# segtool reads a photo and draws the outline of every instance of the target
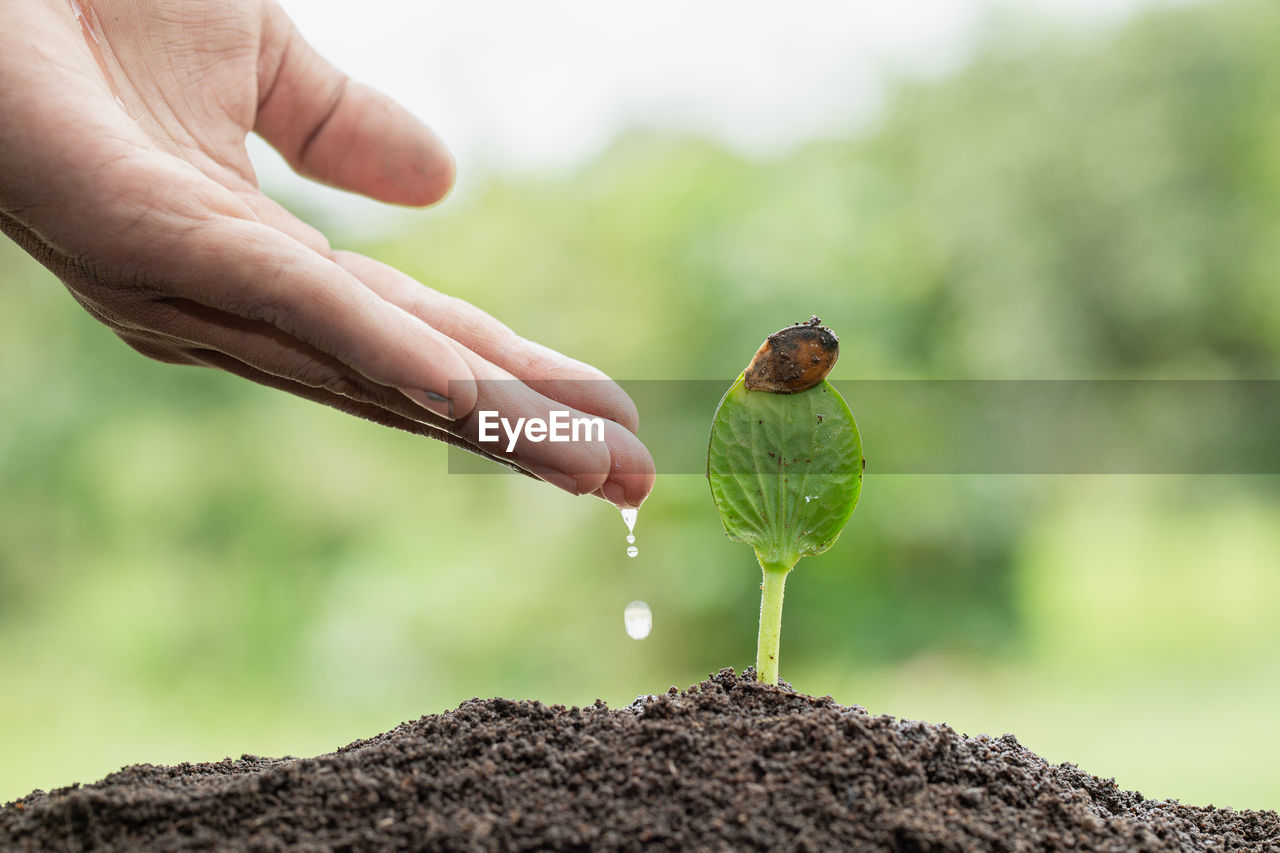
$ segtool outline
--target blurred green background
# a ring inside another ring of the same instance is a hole
[[[594,498],[575,499],[515,476],[448,476],[443,449],[217,373],[145,362],[79,309],[54,279],[5,241],[0,261],[0,799],[101,776],[127,763],[210,760],[243,753],[313,755],[478,695],[617,704],[753,661],[759,578],[749,548],[725,540],[702,477],[665,475],[639,517],[640,558],[627,561],[618,513]],[[1238,0],[1149,12],[1116,33],[1057,36],[1024,19],[997,18],[975,60],[946,80],[900,84],[877,122],[854,137],[811,143],[769,160],[743,158],[704,140],[632,132],[594,163],[564,173],[501,177],[431,213],[407,214],[375,241],[330,230],[335,244],[365,250],[490,311],[523,333],[626,379],[733,378],[768,331],[816,312],[843,337],[836,378],[1275,378],[1280,355],[1280,7],[1265,0]],[[872,464],[854,521],[830,553],[804,561],[789,583],[781,671],[798,689],[897,716],[947,723],[968,734],[1013,732],[1032,749],[1155,796],[1253,809],[1280,804],[1280,477],[877,477]],[[635,643],[622,632],[622,606],[643,597],[656,612],[652,637]]]

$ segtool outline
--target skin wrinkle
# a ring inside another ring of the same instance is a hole
[[[221,217],[204,207],[187,210],[176,208],[159,208],[146,202],[154,189],[155,184],[133,204],[118,205],[122,210],[132,206],[137,212],[108,233],[111,242],[120,247],[133,245],[129,238],[132,233],[143,232],[147,239],[139,241],[149,257],[157,259],[149,264],[144,262],[137,252],[116,256],[117,263],[124,267],[135,265],[142,271],[153,265],[163,268],[175,249]],[[112,161],[102,164],[100,170],[106,171],[112,164],[130,159],[135,152],[125,152]],[[184,183],[174,176],[166,192],[177,195]],[[241,218],[256,217],[246,204],[243,212],[249,215]],[[157,286],[152,292],[158,295],[167,291]],[[142,152],[142,158],[154,156],[151,152]],[[105,286],[110,285],[100,279],[96,283]],[[151,227],[157,223],[164,223],[162,228]],[[156,238],[156,233],[163,234],[164,238]]]
[[[344,137],[344,146],[341,152],[330,155],[330,159],[336,162],[340,163],[346,160],[351,154],[352,150],[357,144],[358,140],[355,134],[347,133]],[[389,176],[392,174],[392,169],[387,161],[387,156],[384,151],[382,156],[378,159],[383,173]],[[315,169],[311,171],[318,172],[322,170]]]
[[[187,161],[162,152],[142,150],[126,152],[102,165],[102,172],[112,165],[128,162],[127,168],[137,170],[137,175],[102,176],[103,180],[115,177],[115,182],[131,187],[134,197],[120,196],[115,201],[137,206],[143,215],[133,221],[138,223],[148,213],[176,215],[177,220],[203,225],[226,220],[260,223],[251,206],[240,199],[234,191],[213,180]],[[153,204],[158,175],[166,175],[165,194],[175,199],[163,209]],[[150,165],[157,159],[177,170],[159,171]],[[112,233],[113,238],[124,237],[125,233]]]
[[[233,97],[220,87],[210,93],[211,100],[225,121],[227,128],[225,136],[219,142],[231,151],[243,152],[244,141],[248,131],[241,129],[252,127],[256,119],[258,105],[255,98],[244,96]],[[256,50],[242,57],[235,55],[227,57],[224,61],[230,64],[248,64],[255,59],[258,51]],[[201,79],[191,79],[191,86],[201,85]],[[243,161],[248,162],[247,152],[244,152]],[[255,34],[255,39],[260,43],[260,34]]]
[[[181,297],[166,297],[156,302],[181,316],[187,327],[171,327],[168,338],[191,347],[211,347],[206,335],[197,337],[201,325],[222,327],[232,332],[250,335],[275,347],[292,351],[314,363],[315,377],[311,380],[298,372],[272,374],[314,387],[323,387],[335,377],[340,377],[349,383],[355,381],[342,362],[291,336],[283,333],[276,327],[264,321],[256,321]],[[215,346],[218,351],[233,357],[234,353]]]
[[[495,352],[518,353],[525,368],[520,375],[534,391],[540,391],[540,385],[562,393],[566,386],[562,380],[587,379],[596,390],[608,377],[590,366],[574,363],[572,371],[566,372],[563,356],[519,336],[508,327],[489,318],[477,308],[455,297],[432,290],[391,268],[357,254],[339,250],[333,254],[340,264],[372,280],[368,267],[386,273],[385,292],[397,303],[420,316],[438,318],[432,324],[451,338],[468,340],[472,349],[482,356],[493,358]],[[638,428],[638,415],[629,398],[620,397],[613,401],[591,394],[586,400],[579,394],[574,406],[583,410],[615,421],[633,432]]]
[[[298,152],[298,162],[310,170],[307,165],[312,146],[324,131],[341,106],[349,87],[350,79],[347,75],[342,75],[335,91],[320,120],[304,140]]]
[[[0,212],[0,228],[16,243],[59,278],[75,277],[85,283],[98,283],[104,277],[95,261],[84,256],[67,256],[43,240],[34,230],[21,225],[6,214]],[[143,331],[142,327],[134,325],[126,317],[118,316],[116,312],[107,310],[106,306],[77,289],[68,288],[73,298],[98,321],[113,328],[131,328]],[[142,293],[142,287],[133,287],[137,292]]]
[[[272,324],[285,333],[305,339],[309,330],[298,323],[294,313],[288,304],[280,301],[281,296],[287,289],[275,286],[287,281],[297,271],[288,256],[274,258],[270,270],[260,268],[255,279],[268,285],[255,293],[256,298],[214,305],[205,300],[211,307],[231,310],[240,315]],[[334,308],[341,312],[353,309],[346,294],[322,290],[312,296],[331,301]],[[351,359],[354,354],[345,349],[353,343],[349,341],[340,346],[336,339],[326,339],[325,348],[344,360]],[[392,370],[388,365],[412,356],[412,352],[406,352],[383,364],[377,364],[380,371]],[[306,247],[301,244],[296,244],[299,249],[306,251]],[[412,317],[414,322],[424,322],[418,318]]]
[[[55,266],[61,266],[65,261],[64,256],[44,240],[31,228],[17,220],[5,211],[0,211],[0,229],[24,250],[47,268],[56,273]]]
[[[300,357],[299,362],[315,371],[313,375],[275,372],[269,375],[312,388],[324,389],[362,403],[397,409],[397,417],[422,422],[438,429],[440,423],[429,414],[409,403],[398,391],[354,376],[338,361],[264,323],[256,322],[185,299],[168,298],[162,304],[180,314],[189,331],[185,336],[172,326],[167,343],[181,343],[183,351],[194,354],[178,363],[206,363],[210,360],[195,358],[201,353],[217,352],[229,358],[235,358],[235,354],[213,343],[208,332],[209,327],[221,327],[231,334],[251,334],[263,341],[263,345],[294,350]],[[155,349],[155,336],[146,337],[146,347]],[[237,359],[247,369],[250,365]]]
[[[328,260],[335,261],[334,252],[326,236],[317,229],[295,218],[281,205],[251,189],[242,188],[235,192],[255,213],[262,222],[283,232]]]
[[[462,439],[444,435],[440,424],[427,413],[407,403],[397,390],[370,383],[344,373],[340,362],[330,359],[332,367],[323,377],[309,381],[304,377],[269,374],[235,358],[234,354],[209,345],[207,340],[169,334],[165,343],[181,342],[185,345],[180,356],[162,359],[175,364],[215,367],[316,400],[316,394],[299,393],[300,387],[326,391],[361,404],[360,411],[353,413],[388,426],[421,435],[427,435],[470,450],[475,450]],[[244,331],[245,318],[181,298],[164,298],[162,302],[188,315],[193,323],[222,324]],[[157,336],[143,329],[137,329],[119,335],[126,343],[144,355],[152,355],[158,351]],[[272,341],[277,345],[294,347],[310,356],[316,352],[297,339],[287,336]],[[258,333],[269,336],[280,331],[264,322],[258,322]],[[388,402],[414,415],[386,413]],[[531,476],[504,460],[495,458],[500,464]],[[330,406],[351,410],[330,400],[318,399]],[[386,417],[369,417],[376,409]],[[268,375],[278,381],[264,381]]]
[[[264,62],[266,55],[266,47],[269,35],[272,31],[268,22],[264,21],[264,34],[260,43],[260,57],[258,81],[260,94],[257,105],[258,109],[257,114],[261,114],[271,100],[281,76],[281,71],[286,65],[294,42],[292,38],[285,39],[283,46],[276,57],[269,63]],[[261,94],[261,81],[265,77],[268,81],[265,94]],[[265,73],[264,64],[269,66],[270,71]]]
[[[204,350],[203,354],[193,353],[192,358],[203,365],[220,369],[266,386],[275,388],[349,413],[370,421],[417,435],[429,437],[470,452],[476,452],[476,447],[464,439],[430,422],[410,419],[390,412],[380,407],[336,395],[324,389],[310,387],[284,378],[266,374],[234,358],[212,350]],[[480,453],[502,467],[532,479],[539,479],[507,459],[485,452]]]
[[[121,330],[114,330],[117,337],[128,346],[145,357],[167,364],[186,366],[199,366],[187,353],[179,351],[172,347],[170,343],[162,337],[151,334],[143,334],[133,333]]]
[[[73,109],[61,112],[52,112],[41,117],[52,124],[49,130],[59,137],[73,138],[85,130],[77,121]],[[66,91],[75,91],[76,80],[98,85],[100,80],[69,64],[65,64],[63,58],[50,59],[61,72],[65,72],[68,78],[65,85]],[[20,208],[25,211],[34,211],[43,207],[47,197],[41,198],[38,191],[35,196],[21,200],[13,199],[10,192],[0,193],[0,202],[5,210],[13,211]],[[47,188],[48,176],[42,176],[33,168],[26,176],[32,187],[39,191]],[[114,135],[102,128],[94,127],[93,131],[108,140],[112,140]],[[15,126],[14,130],[23,134],[22,139],[32,132],[30,127]],[[42,58],[49,56],[42,45],[32,45]],[[29,89],[26,81],[20,81],[22,91]],[[80,48],[87,52],[87,48],[81,43]],[[127,140],[132,144],[136,144],[136,140]],[[0,134],[4,126],[0,123]]]
[[[162,89],[154,92],[167,110],[168,118],[173,121],[186,137],[186,142],[180,139],[167,124],[166,119],[154,108],[148,106],[148,112],[158,125],[166,131],[164,135],[166,142],[159,147],[164,148],[172,147],[177,150],[168,153],[185,155],[180,159],[188,159],[194,154],[199,160],[218,163],[209,153],[209,140],[204,138],[189,126],[182,116],[189,114],[190,110],[178,110],[170,99],[167,89]],[[179,93],[183,89],[179,85]]]
[[[72,277],[87,283],[95,282],[101,277],[96,262],[84,256],[67,256],[48,243],[36,231],[21,224],[5,213],[0,212],[0,229],[26,252],[61,279]],[[81,306],[99,321],[110,326],[120,325],[117,318],[104,310],[98,301],[75,289],[68,288],[72,295]]]
[[[31,49],[36,52],[37,57],[42,63],[46,63],[55,70],[91,83],[95,85],[102,84],[102,93],[110,95],[109,91],[105,86],[105,82],[98,77],[86,72],[84,67],[79,67],[71,61],[70,57],[66,57],[61,54],[47,49],[46,45],[37,42],[31,45]],[[89,46],[82,41],[76,46],[84,55],[92,59]],[[19,78],[16,82],[20,85],[33,82]],[[27,69],[19,69],[20,73]],[[30,73],[35,73],[33,68]]]
[[[245,318],[270,324],[286,334],[292,335],[305,334],[305,330],[295,320],[289,305],[279,302],[280,283],[288,284],[294,266],[285,258],[275,257],[268,270],[258,266],[256,278],[268,285],[256,293],[253,299],[232,300],[225,306],[212,305],[208,307],[224,310],[229,309]],[[337,354],[340,359],[343,354]]]
[[[113,99],[117,96],[112,89],[112,83],[101,76],[102,72],[95,57],[95,50],[97,50],[105,63],[107,54],[102,49],[110,50],[105,38],[100,32],[93,35],[94,43],[90,44],[81,28],[80,22],[76,17],[76,5],[87,18],[86,27],[89,21],[97,20],[89,0],[75,0],[75,5],[68,1],[63,6],[62,12],[72,18],[74,28],[81,37],[76,39],[78,52],[90,61],[81,69],[73,69],[77,75],[89,80],[104,94]]]
[[[144,113],[153,115],[149,105],[144,99],[130,96],[139,94],[145,90],[134,77],[131,71],[120,59],[112,43],[112,39],[105,26],[101,26],[98,35],[97,44],[108,72],[122,74],[129,86],[119,88],[119,96],[122,101],[127,98],[141,102],[132,104],[132,109],[139,109]],[[139,21],[135,20],[122,25],[128,32],[132,24],[132,32],[146,32]],[[127,101],[124,106],[126,113],[138,121]],[[79,0],[83,8],[89,6],[89,0]],[[110,91],[112,85],[111,80],[103,80]],[[117,14],[110,17],[113,23],[121,17]],[[100,24],[103,16],[100,14],[96,17]],[[86,45],[91,55],[93,50]],[[163,129],[163,124],[157,121]]]
[[[180,79],[174,88],[186,104],[174,104],[167,88],[143,83],[132,70],[132,64],[123,61],[113,41],[112,35],[104,25],[100,33],[99,44],[111,72],[121,74],[127,83],[120,95],[146,92],[159,99],[164,110],[157,109],[147,97],[142,99],[141,110],[163,133],[151,135],[154,143],[180,159],[190,162],[192,158],[209,163],[243,178],[243,171],[234,164],[215,159],[209,152],[222,149],[196,128],[192,127],[184,116],[197,116],[203,112],[188,94],[194,85],[184,85]],[[145,80],[164,79],[169,76],[171,69],[179,68],[184,64],[172,41],[165,40],[156,48],[152,38],[146,38],[143,43],[147,46],[140,61]],[[151,15],[167,31],[177,31],[176,41],[197,45],[187,21],[176,18],[167,21],[162,13],[153,11]],[[152,32],[147,22],[135,17],[120,26],[134,27],[140,32]],[[191,71],[191,84],[200,82],[206,68]],[[201,172],[216,180],[217,176],[202,168]],[[84,6],[88,0],[79,0]]]
[[[317,385],[308,385],[289,378],[263,372],[244,362],[216,349],[194,348],[188,353],[193,362],[206,366],[218,368],[268,386],[282,388],[307,399],[321,399],[328,405],[348,411],[354,403],[372,412],[376,410],[382,417],[369,419],[419,434],[429,434],[434,437],[444,431],[437,425],[425,420],[414,420],[389,411],[368,400],[340,394],[328,387]],[[333,397],[342,397],[342,403],[332,401]]]
[[[225,162],[207,157],[193,150],[186,162],[196,159],[202,164],[195,167],[207,178],[238,196],[242,193],[257,193],[259,189],[246,152],[243,163]],[[245,203],[246,211],[249,215],[244,217],[261,221],[252,205]]]
[[[233,87],[206,84],[222,75],[213,73],[225,64],[237,64],[237,51],[225,50],[230,56],[221,56],[221,51],[216,52],[212,61],[206,61],[199,67],[183,69],[180,55],[174,55],[179,47],[167,41],[161,45],[165,60],[163,67],[154,72],[158,76],[172,69],[181,69],[176,81],[184,109],[178,109],[165,93],[160,93],[173,117],[196,144],[190,153],[200,153],[204,158],[244,179],[248,153],[243,153],[243,135],[230,130],[224,138],[214,139],[208,136],[208,131],[194,129],[181,117],[189,114],[196,118],[211,111],[201,108],[202,102],[192,98],[191,91],[203,90],[225,120],[222,125],[231,128],[253,123],[252,100],[231,107],[222,102],[224,90],[236,91]],[[197,40],[193,33],[183,29],[183,37],[207,48],[209,40]],[[236,162],[208,155],[210,151],[225,153]],[[206,124],[220,125],[215,120]],[[247,101],[242,96],[239,101]]]
[[[100,286],[114,290],[133,291],[153,299],[165,294],[168,290],[162,286],[144,286],[144,273],[148,266],[135,254],[130,258],[125,258],[118,261],[119,270],[115,286],[98,278],[94,281]],[[186,221],[180,223],[170,224],[164,229],[168,235],[168,241],[158,247],[154,242],[150,242],[148,248],[152,255],[163,257],[168,256],[175,247],[201,228],[201,222]],[[131,230],[139,230],[151,219],[165,216],[164,212],[143,208],[139,214],[121,233],[121,240]]]

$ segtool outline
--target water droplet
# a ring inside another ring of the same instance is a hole
[[[625,550],[628,556],[633,558],[638,555],[638,549],[635,545],[634,526],[637,518],[638,508],[621,508],[620,511],[622,517],[628,528],[628,534],[626,538],[629,547]]]
[[[624,624],[626,632],[631,638],[638,640],[643,639],[649,635],[652,627],[652,616],[650,608],[644,601],[636,600],[627,604],[624,610]]]
[[[637,519],[638,508],[621,508],[620,513],[624,522],[627,526],[629,533],[633,533],[635,524]]]

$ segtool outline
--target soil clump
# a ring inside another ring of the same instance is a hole
[[[35,793],[0,809],[0,849],[33,850],[752,850],[983,851],[1280,851],[1280,817],[1273,811],[1240,811],[1149,800],[1066,764],[1053,766],[1020,745],[1014,737],[961,736],[946,726],[898,720],[753,681],[728,669],[687,690],[642,698],[626,708],[553,706],[505,699],[474,700],[312,759],[243,757],[216,763],[128,767],[92,785]]]

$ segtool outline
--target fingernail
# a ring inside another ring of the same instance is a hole
[[[577,479],[569,474],[549,467],[534,465],[523,465],[529,472],[549,483],[577,495],[579,491]]]
[[[419,405],[435,414],[453,421],[455,417],[452,413],[452,401],[447,397],[436,392],[405,388],[399,388],[400,391]]]
[[[625,487],[617,481],[609,480],[604,483],[600,490],[605,499],[619,507],[626,507],[630,506],[627,496]]]

